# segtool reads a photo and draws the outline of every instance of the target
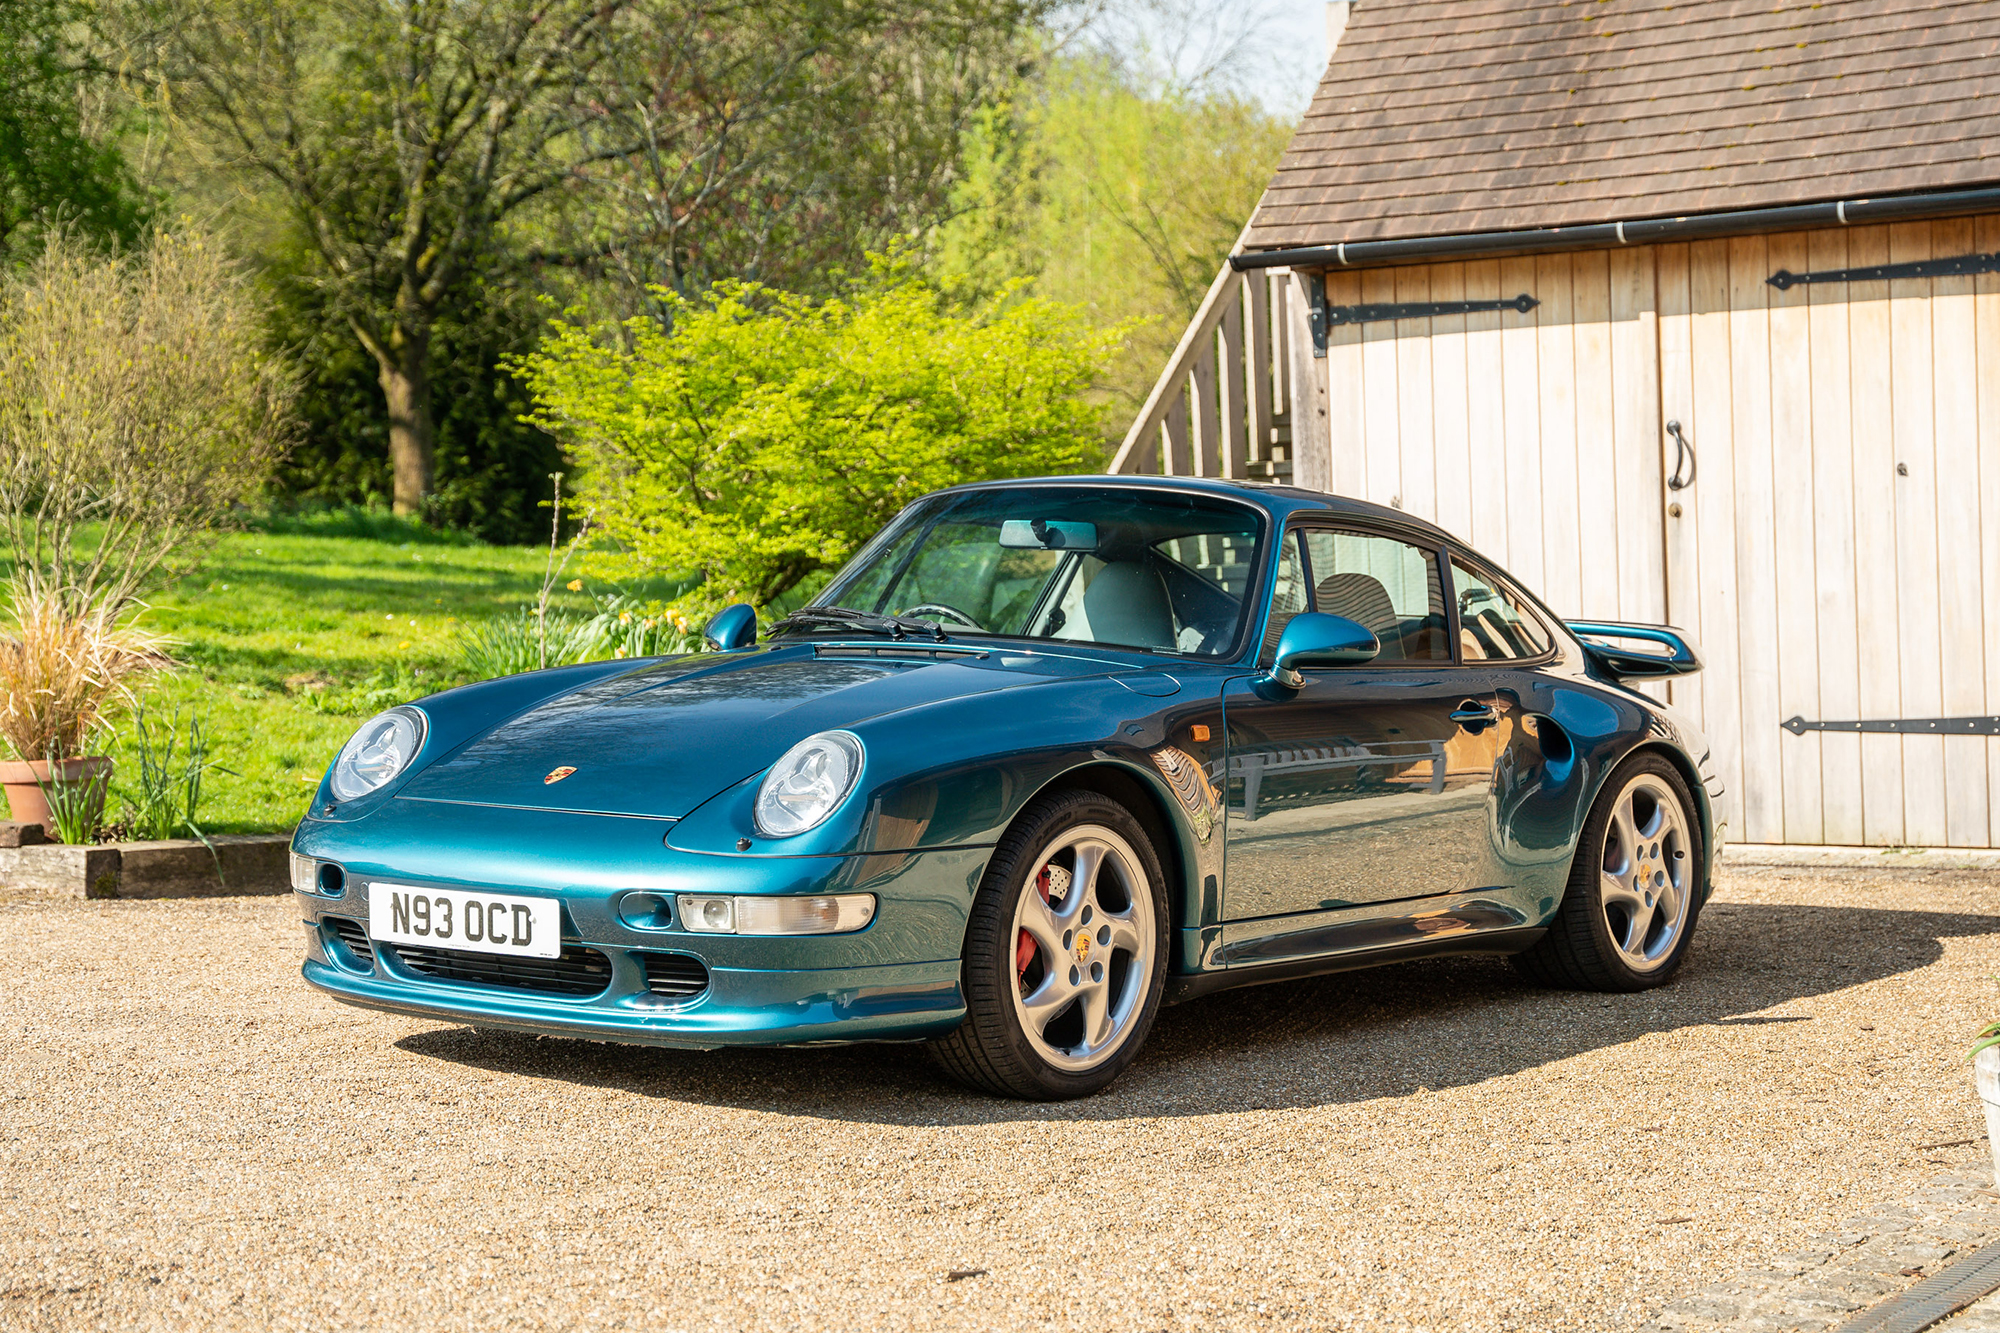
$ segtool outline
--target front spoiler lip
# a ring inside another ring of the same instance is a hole
[[[826,970],[710,968],[710,990],[688,1000],[640,1006],[625,1004],[634,997],[553,997],[468,985],[416,983],[356,973],[308,958],[301,970],[303,979],[316,990],[345,1003],[410,1017],[594,1040],[687,1049],[918,1040],[947,1033],[960,1023],[966,1010],[959,989],[959,959]]]

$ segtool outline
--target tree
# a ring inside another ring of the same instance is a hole
[[[675,313],[671,326],[644,317],[628,322],[621,335],[567,321],[517,367],[535,395],[538,422],[563,439],[584,469],[577,498],[642,569],[699,572],[705,580],[689,601],[710,606],[746,599],[765,606],[819,571],[836,568],[913,497],[943,486],[991,478],[1093,470],[1103,465],[1100,411],[1084,401],[1119,335],[1093,331],[1069,308],[1010,289],[974,307],[955,302],[889,263],[850,296],[821,302],[753,285],[726,283],[696,302],[662,294]]]
[[[735,226],[781,248],[809,228],[812,199],[770,191],[763,170],[817,137],[841,141],[851,120],[840,116],[868,86],[856,61],[914,33],[1008,33],[1033,0],[486,0],[212,0],[189,11],[176,0],[126,0],[151,21],[145,45],[166,100],[231,167],[255,173],[277,191],[315,252],[326,301],[374,361],[386,404],[395,509],[415,513],[436,485],[433,340],[440,311],[475,274],[512,263],[652,274],[655,252],[676,276],[701,266],[694,233],[707,218],[736,216]]]
[[[81,61],[63,40],[82,16],[75,0],[8,0],[0,6],[0,258],[24,259],[52,230],[63,229],[98,244],[130,245],[138,239],[147,217],[147,205],[117,147],[89,133],[79,98]]]
[[[154,579],[181,566],[238,504],[257,498],[290,432],[291,369],[267,354],[253,293],[215,241],[196,234],[159,235],[142,251],[97,258],[58,233],[32,265],[0,287],[0,533],[11,557],[15,605],[56,603],[72,616],[117,616]]]
[[[424,519],[495,543],[531,544],[547,535],[548,476],[565,468],[558,443],[545,432],[521,420],[531,407],[525,387],[501,365],[505,357],[533,350],[550,311],[537,292],[525,284],[503,281],[482,268],[445,299],[433,321],[430,366],[435,412],[436,489],[425,504]],[[293,504],[387,506],[394,495],[382,401],[374,360],[329,311],[313,259],[288,244],[266,251],[261,286],[269,295],[264,316],[274,340],[301,368],[300,438],[279,465],[273,490]]]
[[[1102,325],[1130,324],[1133,333],[1106,379],[1120,409],[1136,411],[1259,199],[1292,131],[1289,123],[1233,92],[1139,77],[1100,54],[1057,56],[990,110],[968,142],[967,165],[957,198],[959,213],[937,245],[939,271],[989,289],[1023,275],[1034,275],[1036,292],[1080,306]]]

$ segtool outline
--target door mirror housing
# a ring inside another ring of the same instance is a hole
[[[1325,613],[1306,612],[1294,616],[1282,632],[1269,679],[1289,689],[1298,689],[1305,684],[1300,668],[1359,664],[1374,660],[1381,651],[1381,644],[1376,635],[1358,623],[1343,617]]]
[[[715,615],[703,630],[704,638],[717,651],[726,652],[743,650],[754,646],[757,634],[757,622],[754,608],[745,602],[729,606]]]

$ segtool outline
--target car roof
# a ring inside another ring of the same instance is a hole
[[[1152,489],[1225,496],[1258,504],[1280,520],[1296,513],[1320,511],[1338,517],[1361,518],[1423,534],[1433,541],[1462,548],[1464,544],[1439,527],[1402,510],[1353,498],[1289,485],[1230,479],[1144,475],[1084,474],[996,480],[966,484],[937,491],[937,495],[1054,485]]]

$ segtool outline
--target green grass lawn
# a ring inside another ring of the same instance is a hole
[[[181,669],[152,678],[140,687],[149,717],[162,717],[177,707],[203,715],[213,736],[213,756],[232,773],[210,772],[198,818],[205,831],[216,833],[282,831],[295,825],[331,757],[364,716],[384,707],[466,681],[455,639],[467,622],[517,612],[540,592],[546,551],[468,544],[384,521],[375,536],[338,536],[298,523],[289,531],[237,533],[223,538],[196,575],[152,597],[141,623],[173,637]],[[115,820],[136,767],[130,718],[122,718],[109,752],[118,764],[107,815]],[[575,611],[590,608],[586,593],[557,592],[562,604]]]

